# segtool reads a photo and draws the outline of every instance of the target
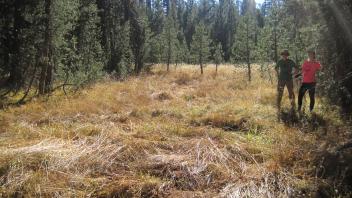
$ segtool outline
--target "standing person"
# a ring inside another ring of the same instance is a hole
[[[278,75],[278,88],[277,102],[278,110],[280,113],[281,107],[281,102],[285,86],[286,86],[288,91],[292,109],[293,111],[295,108],[295,98],[293,86],[292,70],[295,68],[295,75],[298,71],[298,68],[294,61],[293,61],[287,57],[289,57],[289,51],[287,50],[283,50],[281,54],[282,58],[278,62],[275,68],[276,71]]]
[[[302,84],[299,90],[298,103],[298,111],[300,112],[301,110],[303,97],[307,91],[309,92],[310,102],[310,111],[312,112],[314,108],[315,102],[315,93],[316,81],[315,76],[317,71],[321,69],[321,64],[317,61],[316,60],[316,54],[314,50],[308,50],[308,60],[305,61],[302,66]]]

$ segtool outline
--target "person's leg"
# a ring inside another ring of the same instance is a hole
[[[305,94],[306,90],[307,92],[306,85],[303,83],[300,88],[299,90],[298,101],[298,111],[301,111],[302,104],[303,98]]]
[[[292,109],[295,109],[295,97],[293,87],[293,81],[291,80],[289,81],[288,81],[286,85],[288,90],[289,96],[289,97],[291,104]]]
[[[279,112],[281,108],[281,102],[284,90],[285,82],[280,80],[278,82],[277,93],[278,91],[277,96],[277,105]]]
[[[311,84],[309,88],[310,104],[310,110],[311,112],[314,108],[315,102],[315,84],[313,84],[315,83]]]

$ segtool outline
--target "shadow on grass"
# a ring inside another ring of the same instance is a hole
[[[311,152],[312,152],[311,166],[314,166],[314,173],[317,178],[325,179],[325,182],[318,182],[316,188],[316,197],[352,197],[352,141],[339,146],[332,146],[329,150],[326,146],[322,146]],[[325,136],[327,135],[329,123],[331,124],[330,120],[322,115],[314,113],[300,113],[286,109],[281,111],[279,117],[286,126],[298,128],[305,133],[315,133],[319,139],[323,140],[330,137]]]
[[[300,113],[292,110],[282,110],[279,115],[280,119],[286,126],[291,127],[296,127],[300,128],[303,132],[312,132],[319,131],[324,133],[322,134],[327,134],[327,125],[328,121],[321,115],[317,114],[313,112],[308,114],[303,112]]]

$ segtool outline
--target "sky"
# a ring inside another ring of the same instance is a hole
[[[256,0],[257,5],[258,3],[262,4],[264,1],[265,0]]]

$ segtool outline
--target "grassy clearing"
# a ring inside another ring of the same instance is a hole
[[[313,165],[314,153],[322,144],[322,130],[326,141],[335,136],[334,132],[344,126],[336,112],[318,107],[316,114],[306,117],[305,121],[293,123],[288,122],[278,123],[275,105],[275,85],[259,77],[258,72],[254,72],[253,82],[247,82],[246,71],[241,69],[227,66],[221,66],[218,75],[213,74],[213,68],[206,68],[204,77],[198,74],[198,68],[185,66],[167,74],[157,67],[152,75],[129,79],[122,82],[103,82],[72,96],[58,96],[45,101],[39,99],[23,106],[10,108],[0,112],[0,196],[85,197],[185,197],[189,196],[208,197],[283,197],[299,195],[314,196],[322,180],[316,178]],[[283,107],[289,107],[289,100],[284,100]]]

